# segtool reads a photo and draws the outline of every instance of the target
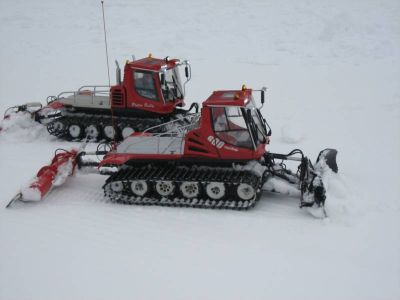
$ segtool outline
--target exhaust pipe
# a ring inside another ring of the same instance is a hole
[[[121,85],[121,70],[120,68],[117,60],[115,60],[116,66],[117,66],[116,71],[116,81],[117,85]]]

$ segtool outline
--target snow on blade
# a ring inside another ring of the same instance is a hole
[[[286,195],[296,197],[300,197],[301,193],[299,189],[295,186],[277,177],[270,177],[267,181],[263,186],[262,189],[267,191],[276,192]]]
[[[40,190],[36,187],[28,187],[21,189],[22,198],[20,199],[23,201],[40,201],[42,198],[42,194]]]
[[[73,173],[74,163],[73,164],[74,160],[75,159],[71,158],[64,164],[60,165],[60,167],[58,167],[57,173],[52,183],[54,187],[55,186],[59,186],[63,184],[66,180],[68,176],[69,176]]]

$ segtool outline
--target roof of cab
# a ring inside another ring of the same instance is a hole
[[[169,60],[164,59],[154,58],[149,55],[150,56],[142,59],[141,59],[128,62],[127,64],[132,67],[136,69],[140,69],[158,72],[162,67],[166,66],[168,68],[167,69],[175,67],[176,65],[179,61],[179,59],[167,59]]]
[[[211,95],[203,104],[203,106],[214,106],[218,105],[229,106],[238,106],[243,107],[247,104],[248,100],[252,93],[252,91],[253,90],[244,88],[241,90],[230,90],[218,91],[214,91]]]

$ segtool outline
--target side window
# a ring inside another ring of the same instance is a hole
[[[134,71],[134,81],[135,89],[140,96],[153,100],[158,101],[157,91],[156,88],[152,72],[139,71],[135,70],[137,71]]]

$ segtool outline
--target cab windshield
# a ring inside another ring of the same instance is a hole
[[[239,107],[231,106],[226,107],[213,107],[212,112],[214,131],[219,139],[229,144],[240,147],[248,148],[253,149],[253,143],[248,129],[246,123],[243,113],[243,109]]]
[[[236,146],[252,149],[260,144],[265,142],[265,138],[267,135],[263,120],[258,109],[251,106],[244,108],[235,106],[217,107],[212,107],[212,114],[214,131],[217,137],[226,143]]]
[[[165,74],[165,78],[164,83],[161,83],[161,87],[163,95],[165,101],[172,101],[178,99],[183,99],[183,91],[181,82],[178,69],[176,66],[175,68],[167,69],[164,74]],[[161,81],[161,74],[163,73],[160,73],[160,83]]]

